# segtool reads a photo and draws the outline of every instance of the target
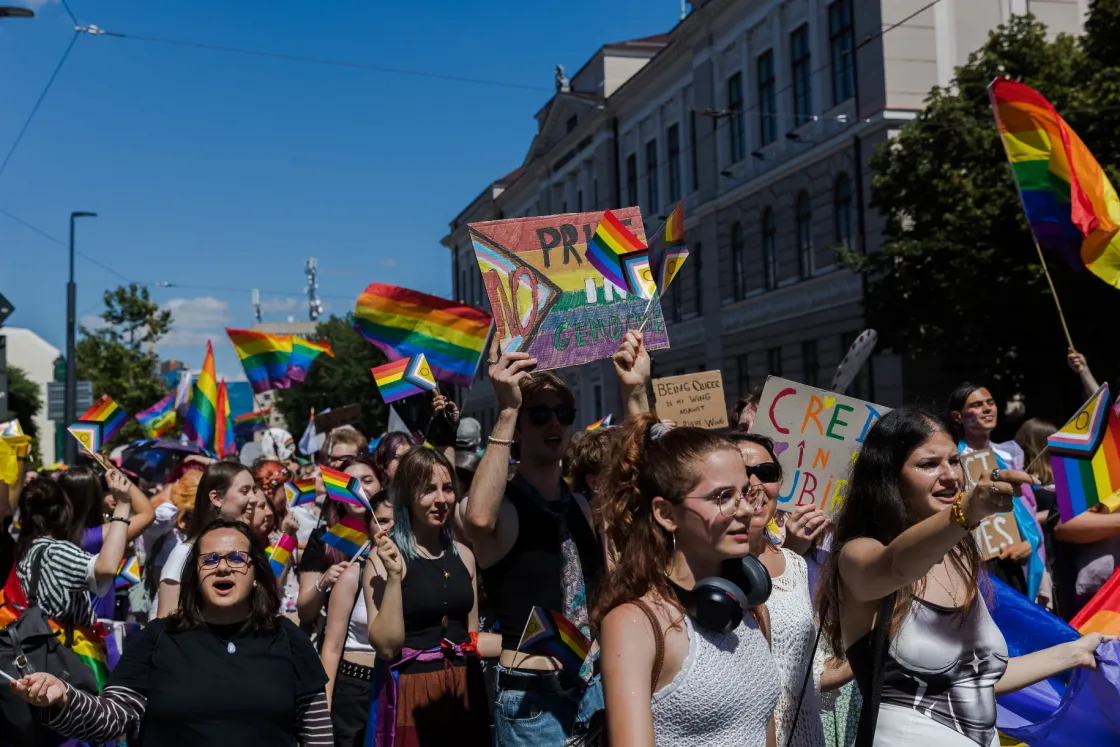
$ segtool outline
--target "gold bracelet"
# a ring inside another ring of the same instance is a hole
[[[509,447],[513,445],[513,440],[498,439],[491,436],[488,439],[488,443],[499,446],[504,446]]]
[[[956,497],[951,507],[951,515],[956,524],[967,531],[972,531],[978,524],[970,526],[965,515],[962,503],[964,493],[962,490]]]

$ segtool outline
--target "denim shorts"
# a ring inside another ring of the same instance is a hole
[[[595,674],[587,684],[569,682],[557,673],[542,673],[539,677],[539,686],[531,690],[497,689],[493,713],[494,747],[561,747],[580,725],[585,726],[596,712],[605,708],[600,677]],[[498,666],[499,673],[512,671]]]

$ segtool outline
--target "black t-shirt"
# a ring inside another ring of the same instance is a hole
[[[312,531],[301,555],[299,568],[300,572],[324,573],[331,567],[332,563],[326,556],[326,546],[322,539],[328,529],[324,526],[320,526]]]
[[[297,698],[321,691],[328,681],[320,661],[307,636],[288,620],[281,618],[279,627],[273,634],[253,634],[238,632],[241,626],[211,626],[185,631],[167,631],[162,618],[151,623],[131,640],[115,670],[111,674],[107,685],[126,687],[145,695],[148,704],[140,726],[140,744],[211,747],[257,745],[294,745],[297,741]]]

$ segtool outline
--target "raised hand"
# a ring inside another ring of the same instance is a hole
[[[1012,510],[1014,496],[1021,495],[1021,485],[1038,485],[1039,481],[1028,473],[1018,470],[1008,470],[996,469],[990,473],[982,475],[980,481],[962,498],[962,505],[966,519],[972,527],[991,514]]]
[[[512,352],[502,353],[496,335],[491,344],[488,370],[500,407],[505,410],[518,410],[522,403],[521,382],[528,379],[537,361],[526,353]]]
[[[350,566],[350,562],[341,562],[333,565],[324,572],[317,585],[324,591],[331,589],[337,582],[341,576]]]
[[[404,565],[399,550],[386,533],[380,532],[375,536],[374,541],[377,554],[386,570],[389,579],[399,581],[403,577]]]
[[[106,482],[111,493],[119,500],[125,500],[128,498],[132,485],[129,479],[123,473],[116,469],[111,469],[106,474]]]
[[[442,413],[451,423],[458,423],[460,416],[459,409],[455,403],[441,393],[436,392],[433,397],[433,414],[438,415]]]
[[[810,543],[820,535],[829,525],[828,515],[813,504],[807,504],[795,507],[785,522],[785,527],[788,535],[791,535],[806,544]]]
[[[1097,664],[1095,652],[1099,644],[1118,639],[1116,635],[1106,635],[1098,633],[1090,633],[1077,640],[1071,641],[1065,644],[1069,658],[1069,668],[1080,667],[1092,669],[1097,669]]]
[[[618,349],[612,356],[612,361],[618,378],[623,387],[630,388],[644,387],[651,377],[651,361],[648,351],[644,348],[642,332],[638,331],[628,331]]]

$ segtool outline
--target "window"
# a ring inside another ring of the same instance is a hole
[[[695,314],[698,316],[703,314],[703,300],[702,289],[703,285],[702,272],[702,255],[700,242],[690,249],[690,255],[688,261],[692,265],[695,305]]]
[[[681,158],[680,147],[679,126],[675,124],[668,128],[667,134],[669,193],[669,201],[674,204],[681,199]]]
[[[782,376],[782,353],[780,347],[775,347],[767,350],[767,361],[768,375],[777,376]]]
[[[592,185],[592,208],[597,209],[599,202],[599,196],[598,179],[594,177]]]
[[[746,275],[745,244],[741,224],[737,222],[732,225],[730,242],[731,248],[733,279],[734,298],[739,301],[746,296]]]
[[[660,206],[659,195],[657,149],[657,141],[654,139],[647,142],[646,147],[647,194],[647,208],[651,211],[657,210]]]
[[[568,211],[568,204],[566,200],[564,200],[561,204],[561,213],[567,213]]]
[[[582,190],[577,190],[577,212],[583,212],[584,207],[583,200],[583,194]]]
[[[595,384],[593,387],[593,392],[594,418],[597,420],[603,417],[603,390],[601,384]]]
[[[727,108],[730,113],[729,130],[730,148],[729,148],[731,163],[737,163],[745,157],[745,124],[743,116],[743,98],[742,73],[736,73],[727,80],[727,98],[728,104]]]
[[[776,95],[773,51],[769,50],[757,58],[758,102],[759,111],[760,143],[764,146],[774,142],[776,138]]]
[[[690,112],[690,146],[691,186],[692,190],[697,190],[699,186],[699,175],[697,145],[696,118],[696,113],[694,110]]]
[[[849,395],[867,401],[873,401],[874,396],[873,387],[872,358],[859,369],[846,391]],[[841,345],[840,355],[844,356],[861,332],[853,331],[841,335],[840,341]]]
[[[773,209],[768,207],[764,211],[762,219],[762,228],[761,232],[763,255],[764,278],[766,290],[772,290],[777,287],[778,279],[778,262],[776,240],[776,227]]]
[[[793,104],[795,127],[808,122],[812,116],[811,85],[811,68],[808,26],[804,24],[791,33],[790,41],[791,47],[791,71],[793,95]]]
[[[818,356],[818,348],[816,340],[808,340],[802,342],[801,346],[802,358],[803,377],[802,382],[809,386],[819,387],[819,372],[820,366]]]
[[[668,300],[669,304],[668,315],[669,319],[674,322],[680,322],[683,317],[683,298],[678,287],[678,291],[668,295]],[[666,297],[663,290],[662,295],[663,300]]]
[[[841,174],[837,179],[834,190],[834,241],[836,245],[851,249],[853,245],[854,227],[854,218],[851,185],[850,180],[846,174]]]
[[[746,354],[737,355],[736,362],[736,367],[737,379],[736,383],[738,396],[746,396],[750,391],[749,358]]]
[[[798,258],[800,275],[803,279],[811,276],[813,271],[812,219],[810,199],[807,192],[803,191],[798,194],[796,203],[795,216],[798,246]]]
[[[628,206],[638,206],[638,188],[637,159],[636,154],[631,154],[627,157],[626,166],[627,202]]]
[[[578,119],[578,115],[573,115],[566,121],[566,133],[569,134],[575,130],[577,125]]]
[[[838,105],[854,95],[855,80],[854,75],[854,39],[852,9],[852,0],[838,0],[828,6],[830,52],[831,58],[833,106]]]

